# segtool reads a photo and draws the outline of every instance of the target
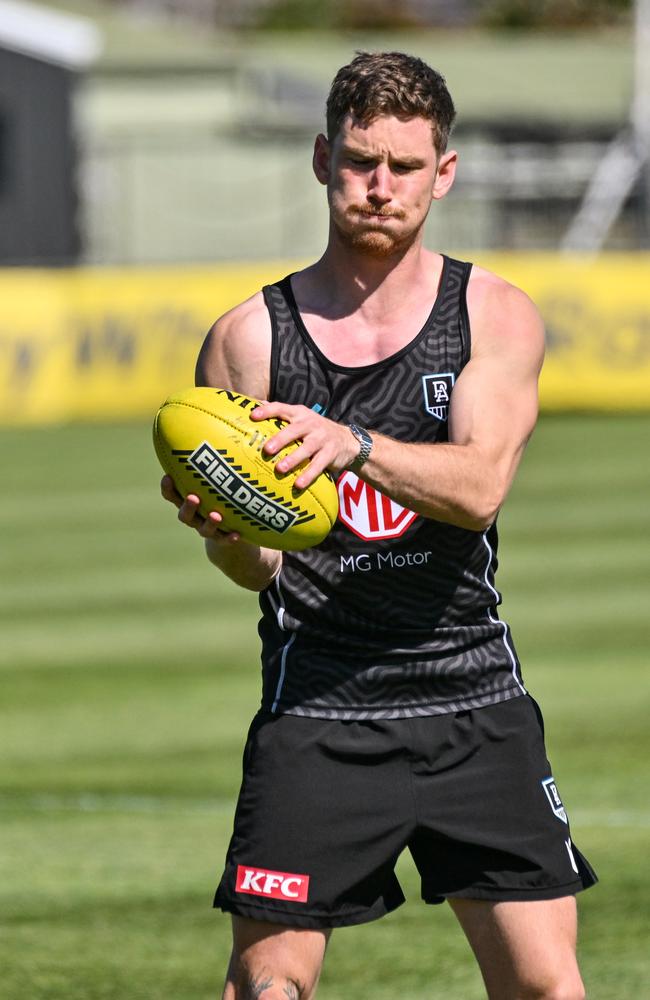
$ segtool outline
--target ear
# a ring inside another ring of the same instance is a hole
[[[328,183],[330,171],[330,145],[328,140],[325,135],[321,133],[316,137],[312,164],[315,175],[319,182],[324,185]]]
[[[447,152],[440,158],[437,169],[432,194],[433,200],[438,200],[444,197],[448,192],[454,181],[458,157],[456,150],[452,150]]]

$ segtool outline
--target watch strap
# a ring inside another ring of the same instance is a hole
[[[352,471],[356,471],[360,470],[367,460],[371,452],[373,444],[372,438],[367,430],[353,423],[348,423],[347,427],[358,441],[360,445],[360,450],[358,454],[348,467]]]

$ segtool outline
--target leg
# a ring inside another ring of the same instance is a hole
[[[330,931],[320,930],[295,929],[283,925],[233,916],[233,948],[222,1000],[309,1000],[314,997]]]
[[[497,902],[462,899],[449,899],[450,904],[466,935],[478,961],[487,989],[489,1000],[584,1000],[585,994],[575,955],[577,932],[576,904],[573,896],[543,901]]]

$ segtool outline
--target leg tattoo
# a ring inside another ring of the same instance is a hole
[[[260,976],[258,979],[251,977],[246,984],[246,1000],[259,1000],[263,992],[269,989],[273,986],[273,981],[271,977],[265,979]]]

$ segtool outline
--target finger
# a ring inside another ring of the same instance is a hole
[[[283,456],[276,464],[276,472],[280,474],[285,474],[293,470],[312,459],[314,453],[314,449],[304,442],[303,442],[288,454]]]
[[[199,531],[204,538],[213,540],[220,544],[228,543],[232,544],[240,540],[240,534],[227,528],[223,522],[223,517],[221,513],[217,511],[212,511],[204,521]]]
[[[266,419],[271,416],[275,416],[274,409],[274,404],[263,401],[251,411],[250,418],[257,420]],[[276,409],[279,404],[275,404]]]
[[[251,413],[251,417],[256,420],[276,418],[286,420],[290,420],[302,411],[306,410],[305,406],[285,403],[276,401],[277,402],[265,402],[256,407]]]
[[[316,463],[312,462],[306,469],[302,471],[295,481],[295,488],[301,491],[310,487],[327,466],[321,462]]]
[[[264,443],[263,448],[264,453],[270,455],[277,454],[290,445],[296,442],[300,442],[302,444],[309,433],[309,423],[301,421],[297,421],[290,423],[275,434]]]
[[[211,511],[203,521],[200,533],[204,535],[204,537],[210,537],[213,535],[224,534],[228,532],[223,526],[223,518],[220,512],[216,511]]]
[[[172,503],[179,508],[182,503],[183,499],[176,489],[174,482],[171,476],[166,474],[161,478],[160,488],[162,497],[167,501]]]
[[[226,528],[220,527],[221,519],[217,520],[210,514],[203,522],[198,529],[199,534],[201,537],[217,543],[219,545],[232,545],[240,539],[239,531],[230,531]]]
[[[328,467],[333,457],[323,449],[313,456],[309,464],[300,472],[295,481],[295,487],[299,490],[303,490],[309,487]]]
[[[197,517],[200,517],[199,512],[200,501],[198,497],[190,494],[184,499],[179,508],[178,513],[178,519],[183,523],[191,527],[197,527]]]

